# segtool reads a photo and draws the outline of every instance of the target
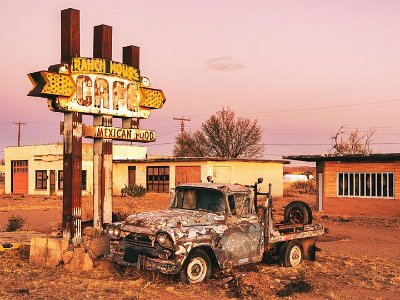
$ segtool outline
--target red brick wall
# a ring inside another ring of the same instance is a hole
[[[396,217],[400,216],[400,161],[394,162],[376,162],[372,163],[324,162],[323,165],[324,178],[323,187],[323,211],[327,213],[340,214],[358,215],[379,216]],[[394,172],[394,195],[395,199],[381,198],[369,198],[347,197],[337,197],[337,172]]]
[[[394,162],[384,162],[380,163],[376,162],[372,163],[364,163],[330,162],[324,162],[324,173],[323,194],[324,198],[337,197],[337,173],[340,172],[394,172],[394,194],[395,200],[400,200],[400,161]],[[353,199],[348,197],[343,198],[339,197],[337,198],[344,199]],[[393,201],[393,199],[385,199],[385,201]]]

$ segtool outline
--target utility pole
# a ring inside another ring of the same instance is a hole
[[[27,125],[27,123],[23,122],[14,122],[15,125],[18,125],[18,147],[20,146],[21,134],[21,125]]]
[[[173,120],[177,120],[180,121],[181,125],[181,134],[183,134],[185,130],[184,127],[184,122],[187,121],[191,121],[191,119],[189,118],[184,118],[184,116],[183,116],[179,118],[178,117],[174,117]]]

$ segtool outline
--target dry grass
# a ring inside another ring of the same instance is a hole
[[[279,295],[285,296],[289,294],[288,299],[396,299],[400,293],[400,259],[390,259],[376,251],[372,254],[359,255],[357,251],[341,251],[343,245],[349,245],[354,248],[366,246],[354,242],[355,237],[363,238],[367,245],[378,247],[390,247],[394,250],[400,248],[400,240],[396,240],[400,224],[400,218],[373,218],[349,216],[337,216],[316,214],[316,218],[325,223],[327,227],[336,226],[345,230],[346,238],[342,238],[332,230],[329,234],[333,237],[317,244],[324,251],[318,253],[316,262],[305,262],[297,268],[283,268],[275,264],[270,265],[261,263],[235,268],[230,272],[220,272],[214,275],[209,283],[190,286],[184,285],[173,277],[151,272],[139,272],[129,267],[124,273],[104,262],[97,262],[95,270],[77,275],[72,274],[60,268],[54,270],[31,266],[26,262],[27,254],[9,253],[0,255],[0,299],[14,298],[19,299],[65,299],[69,298],[125,299],[222,299],[234,297],[248,299],[281,299]],[[144,198],[113,197],[113,210],[124,215],[149,210],[162,209],[168,206],[169,194],[147,194]],[[26,198],[1,196],[0,201],[0,208],[9,210],[18,209],[29,211],[33,207],[50,211],[60,209],[62,204],[61,197],[33,197]],[[377,245],[367,228],[384,229],[386,240],[390,235],[391,243]],[[274,206],[279,214],[284,205],[294,198],[274,198]],[[313,197],[302,194],[295,198],[310,203],[316,202]],[[90,210],[91,197],[84,197],[84,205]],[[351,226],[361,228],[355,233],[346,230]],[[328,245],[334,245],[336,250],[329,250]]]

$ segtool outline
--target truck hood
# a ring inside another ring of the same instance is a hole
[[[162,228],[173,228],[177,227],[178,221],[181,225],[181,227],[204,226],[210,226],[216,224],[221,224],[226,218],[222,215],[205,211],[197,211],[181,209],[167,209],[163,210],[141,213],[128,216],[121,229],[125,231],[132,231],[146,233],[155,233]]]

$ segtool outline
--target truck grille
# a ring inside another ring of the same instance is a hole
[[[141,234],[129,233],[125,238],[125,242],[126,246],[136,246],[149,247],[153,247],[153,244],[150,238],[150,236]]]

